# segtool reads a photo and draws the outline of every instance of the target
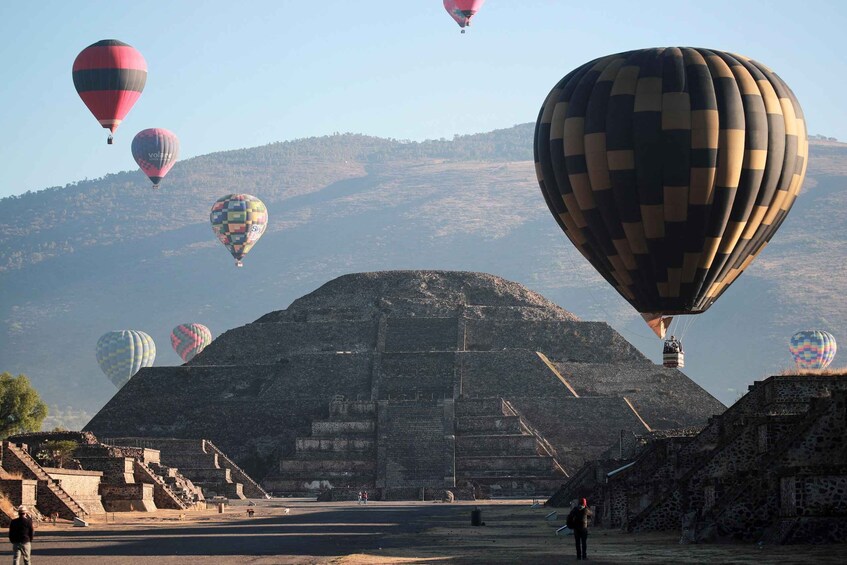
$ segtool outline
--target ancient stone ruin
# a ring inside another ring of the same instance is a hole
[[[585,322],[522,286],[488,274],[438,271],[399,271],[344,275],[278,311],[222,335],[186,366],[143,368],[85,427],[103,438],[210,438],[270,491],[279,494],[308,493],[343,499],[364,488],[374,498],[444,497],[445,488],[459,496],[549,494],[588,459],[596,458],[625,430],[639,435],[657,429],[699,425],[726,408],[681,372],[654,365],[605,323]]]
[[[547,502],[553,506],[570,506],[577,498],[588,497],[604,526],[623,528],[633,532],[660,530],[681,531],[683,541],[741,540],[768,543],[847,542],[847,375],[777,375],[751,385],[749,392],[723,414],[713,417],[699,430],[675,430],[653,434],[624,436],[599,459],[588,462]]]
[[[206,508],[205,499],[217,496],[229,498],[266,497],[266,493],[225,455],[207,440],[172,440],[129,438],[102,443],[90,432],[39,432],[13,436],[0,444],[0,492],[11,505],[0,506],[0,524],[15,516],[14,507],[24,503],[42,517],[56,517],[67,520],[105,512],[152,511],[159,509],[191,510]],[[49,456],[52,446],[61,441],[72,446],[65,461],[58,468]]]

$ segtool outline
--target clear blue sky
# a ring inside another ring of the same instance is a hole
[[[310,136],[349,131],[414,140],[485,131],[534,120],[545,95],[555,82],[572,68],[595,57],[634,48],[681,45],[715,48],[744,54],[770,66],[795,90],[806,114],[810,132],[847,139],[847,115],[843,110],[847,85],[844,46],[847,3],[842,0],[792,2],[777,0],[648,1],[488,0],[465,36],[444,11],[441,0],[267,0],[127,1],[112,0],[12,2],[0,1],[0,66],[4,74],[0,95],[0,125],[5,134],[0,153],[0,197],[135,168],[128,149],[135,132],[148,127],[166,127],[180,136],[183,157]],[[140,50],[148,62],[149,76],[144,93],[119,130],[115,146],[105,145],[105,134],[76,95],[71,78],[71,66],[80,49],[106,37],[125,41]]]

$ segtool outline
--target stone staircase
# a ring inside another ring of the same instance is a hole
[[[201,488],[194,485],[191,480],[181,474],[177,468],[165,466],[160,463],[151,462],[146,464],[168,487],[177,497],[190,506],[205,502],[205,498]]]
[[[57,511],[60,518],[69,520],[86,515],[85,510],[46,473],[33,457],[29,455],[26,444],[16,444],[4,441],[2,445],[3,450],[2,465],[6,471],[19,473],[24,478],[38,481],[37,494],[37,507],[41,514],[48,516]]]
[[[162,509],[171,509],[186,510],[192,508],[195,502],[192,497],[186,496],[186,492],[179,493],[172,488],[160,474],[159,470],[154,469],[149,465],[135,458],[134,463],[134,473],[137,482],[150,483],[154,484],[154,499],[156,507]]]
[[[205,449],[217,455],[220,462],[226,467],[230,469],[233,478],[237,481],[242,484],[244,495],[249,498],[270,498],[270,496],[264,489],[236,464],[222,451],[209,440],[203,440]]]
[[[555,457],[555,453],[550,446],[509,403],[500,398],[457,399],[455,411],[456,455],[456,486],[464,486],[469,483],[489,492],[493,497],[522,497],[547,496],[556,490],[567,477],[567,473]]]
[[[373,401],[348,401],[337,399],[330,402],[328,420],[314,420],[311,425],[311,436],[296,437],[294,457],[281,460],[278,471],[263,481],[266,487],[276,493],[315,495],[324,491],[340,489],[354,491],[362,489],[373,489],[375,483],[376,465],[376,407]]]
[[[268,495],[250,478],[246,491],[251,494],[245,494],[244,484],[238,480],[248,476],[215,446],[209,440],[144,437],[114,437],[107,440],[111,445],[131,446],[157,450],[160,454],[159,463],[149,463],[150,470],[161,476],[164,482],[183,498],[193,500],[192,504],[198,500],[198,494],[195,487],[202,489],[199,499],[219,496],[237,499],[243,499],[254,496],[264,498]],[[179,491],[186,491],[182,496]]]

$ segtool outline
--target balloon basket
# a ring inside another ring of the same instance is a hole
[[[113,136],[111,135],[109,135],[107,139],[107,143],[108,145],[112,145],[113,143]]]
[[[236,262],[236,266],[240,268],[243,267],[243,262],[239,260],[237,261]]]

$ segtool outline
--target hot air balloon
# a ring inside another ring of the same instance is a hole
[[[462,28],[461,33],[465,33],[465,27],[470,25],[472,17],[477,13],[484,3],[485,0],[443,0],[443,4],[445,9],[458,24]]]
[[[147,73],[147,65],[142,55],[128,44],[115,40],[102,40],[87,47],[78,55],[73,65],[73,79],[76,90],[85,104],[102,126],[111,131],[107,142],[112,145],[113,139],[112,135],[140,96],[146,83]]]
[[[210,330],[204,325],[196,323],[181,324],[174,328],[170,336],[172,347],[183,360],[185,362],[189,361],[211,343],[212,337]]]
[[[789,350],[798,368],[802,370],[811,369],[824,369],[831,364],[836,354],[837,347],[835,338],[829,332],[818,330],[800,331],[792,336],[789,343]]]
[[[132,154],[141,169],[152,180],[154,189],[158,188],[161,181],[173,166],[179,155],[179,140],[173,132],[162,128],[150,128],[141,131],[134,137],[131,147]]]
[[[133,375],[142,368],[152,366],[155,360],[156,350],[154,341],[149,335],[142,331],[130,330],[108,332],[99,338],[96,348],[96,355],[99,366],[109,379],[119,388],[125,385]]]
[[[598,58],[570,72],[551,90],[541,109],[535,131],[535,158],[538,181],[550,211],[571,242],[594,267],[641,314],[658,336],[663,337],[672,315],[703,313],[715,302],[767,244],[785,218],[801,188],[807,165],[808,141],[802,111],[791,89],[767,67],[743,56],[699,48],[658,48],[633,51]]]
[[[254,196],[246,194],[229,194],[218,199],[213,206],[210,215],[210,219],[214,233],[227,248],[236,260],[236,266],[243,267],[242,259],[262,236],[266,228],[268,219],[267,209],[261,200]]]

